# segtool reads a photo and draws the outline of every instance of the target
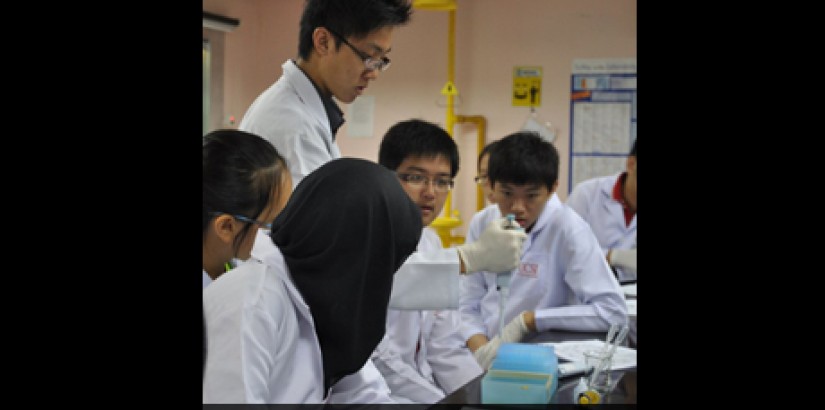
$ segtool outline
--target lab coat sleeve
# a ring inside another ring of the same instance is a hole
[[[461,320],[460,333],[465,341],[475,334],[486,334],[486,328],[481,313],[481,300],[488,290],[483,272],[474,272],[460,278],[460,296],[459,311],[461,315]],[[471,243],[478,239],[480,235],[484,220],[480,217],[481,213],[477,213],[472,219],[467,231],[466,243]]]
[[[358,372],[344,377],[332,386],[328,399],[328,403],[335,404],[357,403],[362,404],[392,404],[397,403],[390,396],[390,390],[386,382],[381,374],[376,368],[371,360],[367,360],[365,364]]]
[[[598,332],[608,330],[611,324],[626,325],[628,320],[626,302],[619,284],[602,254],[599,244],[588,225],[584,223],[571,228],[571,232],[566,236],[570,239],[559,244],[565,248],[560,250],[567,262],[564,281],[571,291],[575,299],[569,305],[535,310],[536,327],[540,331],[559,329],[587,332]]]
[[[390,388],[392,396],[399,402],[408,403],[434,403],[444,397],[445,393],[423,377],[417,370],[403,360],[398,352],[393,349],[386,336],[372,355],[372,360],[375,366],[383,375]]]
[[[206,374],[203,386],[203,403],[266,403],[272,395],[270,375],[275,374],[288,374],[291,361],[285,358],[291,349],[292,334],[298,333],[294,315],[283,301],[289,299],[281,284],[269,272],[265,272],[265,265],[252,262],[243,265],[228,273],[204,290],[204,305],[207,315],[208,349]],[[261,297],[263,293],[276,295],[273,297]]]
[[[427,343],[427,360],[433,372],[433,377],[445,394],[450,394],[483,373],[482,369],[470,350],[466,347],[465,340],[458,331],[461,324],[460,313],[455,311],[442,311],[438,312],[431,312],[434,321],[431,333],[426,337]]]
[[[589,220],[589,199],[585,193],[585,186],[580,182],[571,192],[566,201],[566,204],[579,214],[585,221]]]
[[[389,305],[389,309],[410,310],[457,309],[459,300],[459,261],[457,251],[453,248],[448,248],[415,252],[408,258],[394,276],[392,290]]]

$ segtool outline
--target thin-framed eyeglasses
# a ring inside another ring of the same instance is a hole
[[[486,182],[487,180],[487,176],[485,175],[479,175],[475,177],[474,176],[474,181],[478,184],[482,184]]]
[[[384,56],[379,59],[374,58],[368,54],[358,49],[350,43],[342,36],[327,28],[328,31],[338,38],[345,44],[350,47],[352,51],[362,59],[365,65],[368,70],[375,70],[384,71],[391,65],[391,61],[388,57]]]
[[[442,193],[450,192],[455,182],[450,178],[446,177],[439,177],[432,179],[420,174],[401,173],[397,173],[400,180],[413,187],[420,188],[428,184],[432,184],[434,191]]]
[[[266,223],[241,215],[230,214],[223,212],[211,212],[211,214],[216,216],[223,214],[227,214],[240,221],[248,223],[252,223],[257,225],[264,229],[268,230],[272,230],[272,223]]]

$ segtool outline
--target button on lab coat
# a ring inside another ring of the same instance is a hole
[[[524,310],[535,311],[537,330],[542,331],[555,329],[588,332],[607,331],[611,324],[627,325],[627,310],[623,294],[618,282],[607,264],[596,239],[586,222],[575,211],[561,203],[555,192],[548,201],[530,233],[528,233],[519,267],[512,272],[504,313],[505,324]],[[491,338],[499,332],[499,293],[496,289],[496,273],[476,272],[462,277],[460,310],[462,315],[462,334],[465,339],[480,332]],[[472,244],[491,221],[501,216],[498,206],[493,204],[474,215],[468,228],[467,242]]]
[[[286,160],[292,176],[293,187],[297,185],[305,176],[330,160],[342,157],[338,147],[334,142],[328,118],[321,98],[317,90],[309,79],[291,59],[282,64],[283,74],[279,79],[253,101],[239,125],[239,129],[256,134],[268,140]]]
[[[480,375],[483,371],[466,345],[459,331],[460,323],[460,313],[454,307],[453,310],[388,310],[386,334],[371,358],[377,369],[381,372],[390,388],[392,398],[401,403],[434,403],[456,390],[471,380]],[[417,250],[422,258],[431,252],[439,253],[444,249],[440,239],[430,228],[424,228]],[[458,276],[457,271],[452,273],[439,273],[443,276],[450,275],[455,278],[457,287]],[[431,283],[425,283],[431,291],[439,291]]]
[[[359,372],[343,378],[330,388],[328,398],[324,399],[322,357],[312,317],[306,304],[290,279],[281,252],[276,249],[268,255],[266,263],[251,259],[219,277],[203,291],[203,299],[207,331],[208,354],[203,384],[203,403],[392,403],[387,385],[369,359]]]
[[[635,213],[629,225],[625,223],[624,211],[621,203],[612,198],[613,189],[622,172],[614,175],[589,179],[578,184],[571,193],[566,202],[572,208],[587,221],[598,240],[605,255],[609,249],[629,249],[636,248],[637,219]],[[620,280],[636,279],[636,273],[619,267],[615,267]]]

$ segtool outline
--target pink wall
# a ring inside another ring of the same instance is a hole
[[[519,129],[529,114],[529,107],[512,107],[512,79],[514,66],[541,66],[543,70],[541,104],[535,111],[544,121],[551,121],[559,132],[555,144],[561,156],[558,196],[566,200],[568,175],[571,64],[575,58],[636,58],[636,0],[457,0],[455,58],[455,83],[458,93],[455,115],[482,116],[487,119],[487,141],[496,140]],[[410,23],[396,31],[391,54],[392,66],[370,85],[365,94],[375,96],[374,133],[372,138],[350,138],[345,126],[339,131],[337,140],[343,155],[376,160],[381,136],[394,122],[415,117],[445,125],[446,116],[445,99],[439,92],[447,81],[448,12],[415,10]],[[203,0],[203,10],[241,20],[239,27],[226,35],[225,49],[224,107],[225,119],[234,114],[238,122],[256,96],[280,76],[282,62],[297,55],[297,31],[303,0]],[[452,199],[453,209],[458,210],[462,225],[452,232],[464,236],[470,218],[476,209],[475,165],[477,148],[474,125],[462,125],[455,128],[454,135],[461,151],[461,165]],[[225,121],[223,127],[237,127]],[[350,107],[342,105],[345,115]]]

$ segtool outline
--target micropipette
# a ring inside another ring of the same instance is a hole
[[[505,303],[509,293],[509,284],[511,275],[511,271],[506,272],[501,272],[496,274],[496,284],[500,294],[499,330],[498,333],[503,338],[504,316]],[[506,214],[507,222],[505,229],[513,229],[524,230],[515,220],[515,214]]]

